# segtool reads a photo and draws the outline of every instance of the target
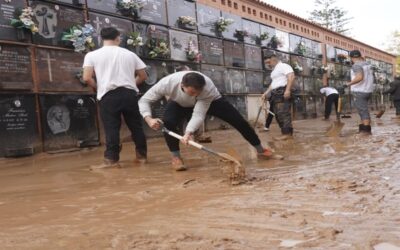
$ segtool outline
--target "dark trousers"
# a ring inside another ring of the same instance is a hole
[[[104,154],[104,158],[114,161],[119,161],[120,143],[120,138],[121,116],[122,115],[131,133],[132,139],[136,147],[136,152],[143,156],[147,156],[147,144],[142,125],[142,118],[139,112],[137,92],[133,90],[125,88],[118,88],[111,91],[104,95],[99,103],[100,105],[100,112],[105,132],[106,140],[106,150]]]
[[[285,87],[281,87],[273,90],[272,89],[270,102],[273,107],[273,112],[281,129],[281,133],[285,135],[289,135],[293,134],[292,120],[291,113],[291,99],[284,99],[284,95]]]
[[[273,120],[274,116],[270,113],[268,111],[268,114],[266,120],[265,127],[268,128],[269,128]],[[270,108],[269,108],[272,113],[274,109],[274,107],[271,101],[270,104]]]
[[[325,119],[328,119],[330,116],[332,109],[332,104],[334,104],[335,105],[336,115],[338,115],[338,103],[339,95],[337,94],[329,94],[331,95],[327,96],[325,103]]]
[[[219,118],[232,126],[241,133],[241,134],[251,145],[256,146],[261,144],[261,142],[257,135],[250,125],[232,105],[223,98],[218,99],[213,101],[210,106],[207,114]],[[181,106],[177,103],[173,101],[169,101],[166,106],[163,121],[166,128],[172,131],[179,133],[178,128],[182,123],[185,119],[189,120],[193,112],[193,108],[185,108]],[[165,134],[165,139],[170,151],[179,151],[179,140],[175,139],[175,138]]]
[[[400,100],[395,100],[393,101],[396,111],[396,115],[399,116],[400,116]]]

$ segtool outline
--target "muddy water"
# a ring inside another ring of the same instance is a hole
[[[165,144],[161,139],[149,140],[149,164],[139,165],[133,162],[132,146],[125,143],[122,155],[122,169],[88,171],[89,166],[100,162],[103,149],[99,148],[77,152],[53,155],[41,154],[29,158],[0,160],[0,249],[358,249],[398,249],[400,245],[400,120],[391,120],[392,111],[373,123],[373,137],[363,137],[355,134],[357,125],[356,116],[346,120],[341,138],[324,138],[324,130],[330,126],[329,122],[310,120],[295,122],[295,137],[292,141],[274,142],[271,136],[280,135],[275,123],[269,133],[259,133],[263,140],[275,148],[276,152],[285,156],[285,160],[258,161],[252,148],[233,130],[213,132],[210,147],[222,151],[228,146],[237,149],[246,167],[248,181],[243,185],[231,186],[219,167],[220,163],[216,158],[191,148],[183,148],[183,154],[190,169],[186,172],[173,172],[169,165],[169,158]]]

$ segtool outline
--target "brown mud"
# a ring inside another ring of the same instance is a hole
[[[356,134],[358,127],[355,113],[352,119],[341,120],[345,123],[341,136],[333,138],[324,136],[331,123],[318,120],[295,121],[295,135],[293,140],[273,142],[272,137],[280,134],[275,122],[271,132],[259,133],[263,141],[268,142],[285,160],[257,160],[256,153],[235,130],[216,131],[211,133],[213,143],[206,145],[221,152],[227,152],[227,147],[235,149],[239,154],[246,169],[247,182],[236,186],[230,185],[227,176],[221,171],[219,159],[190,147],[183,147],[183,155],[190,170],[183,172],[175,172],[170,169],[168,151],[162,139],[149,139],[149,164],[134,163],[133,146],[125,144],[121,156],[121,168],[89,171],[89,166],[101,162],[103,147],[68,153],[51,155],[44,153],[27,158],[13,159],[0,159],[0,249],[274,249],[400,249],[400,120],[390,119],[394,112],[386,112],[382,119],[373,119],[373,136],[361,136]]]

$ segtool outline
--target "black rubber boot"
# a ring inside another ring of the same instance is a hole
[[[363,131],[364,125],[363,124],[359,124],[359,133],[362,133]]]

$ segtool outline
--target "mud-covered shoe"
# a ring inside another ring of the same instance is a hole
[[[116,161],[108,159],[104,159],[102,164],[94,165],[90,166],[90,170],[104,169],[113,168],[117,168],[121,166],[119,164],[118,161]]]
[[[143,164],[147,163],[147,156],[145,156],[137,152],[136,153],[136,157],[135,162],[138,163]]]
[[[175,171],[183,171],[187,170],[186,166],[184,164],[183,160],[179,157],[173,156],[172,159],[171,163],[172,167]]]
[[[258,153],[257,156],[260,159],[269,159],[271,158],[273,154],[271,150],[267,148],[266,147],[262,153]]]
[[[285,135],[284,133],[284,135],[275,137],[273,139],[277,141],[284,141],[288,140],[293,139],[293,136],[289,134]]]

